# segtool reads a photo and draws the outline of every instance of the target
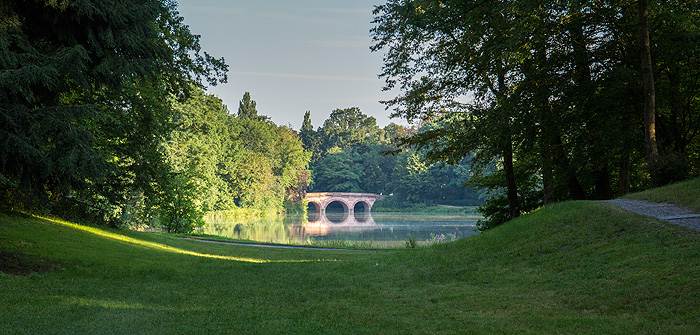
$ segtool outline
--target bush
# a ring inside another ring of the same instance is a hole
[[[674,151],[669,151],[660,155],[652,165],[650,171],[655,177],[657,185],[655,186],[661,186],[687,180],[691,178],[690,167],[689,161]]]
[[[510,216],[510,207],[506,195],[501,194],[488,199],[484,205],[479,207],[478,212],[482,214],[486,220],[479,220],[476,225],[478,230],[482,231],[494,228],[512,219]],[[542,196],[540,190],[534,189],[519,195],[519,199],[521,208],[521,213],[526,213],[542,206]]]

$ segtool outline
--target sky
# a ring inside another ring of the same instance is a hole
[[[332,111],[339,108],[359,107],[364,114],[375,117],[382,128],[391,122],[405,124],[401,119],[389,119],[390,112],[378,101],[391,99],[396,93],[382,91],[384,81],[377,76],[381,72],[383,52],[370,53],[372,9],[382,1],[353,0],[180,0],[178,10],[193,34],[201,35],[202,49],[217,58],[223,57],[229,66],[228,83],[209,88],[208,92],[222,99],[231,113],[235,113],[245,92],[250,92],[252,99],[256,101],[259,114],[269,116],[277,125],[286,125],[298,130],[301,126],[305,112],[310,110],[313,127],[319,128]]]

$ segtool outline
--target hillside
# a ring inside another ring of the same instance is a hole
[[[700,233],[622,211],[611,205],[597,202],[566,202],[543,208],[491,231],[449,244],[408,250],[333,251],[274,249],[210,244],[180,239],[166,234],[97,229],[51,220],[0,213],[0,334],[143,333],[151,334],[252,333],[280,334],[457,333],[579,334],[584,333],[627,334],[663,333],[684,334],[700,333]]]

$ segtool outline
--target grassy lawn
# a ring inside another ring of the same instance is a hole
[[[253,334],[489,334],[500,333],[527,334],[700,334],[700,233],[624,212],[609,204],[594,202],[568,202],[549,206],[493,230],[455,242],[418,249],[333,251],[276,249],[203,243],[162,234],[90,228],[63,222],[0,213],[0,334],[77,334],[206,334],[210,333]]]

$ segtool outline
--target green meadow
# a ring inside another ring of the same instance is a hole
[[[606,203],[578,201],[544,207],[495,229],[454,242],[413,249],[371,250],[306,250],[263,248],[198,242],[166,234],[116,230],[82,226],[63,221],[11,213],[0,213],[0,334],[609,334],[700,334],[700,233],[623,211]],[[671,186],[700,196],[698,180]]]

